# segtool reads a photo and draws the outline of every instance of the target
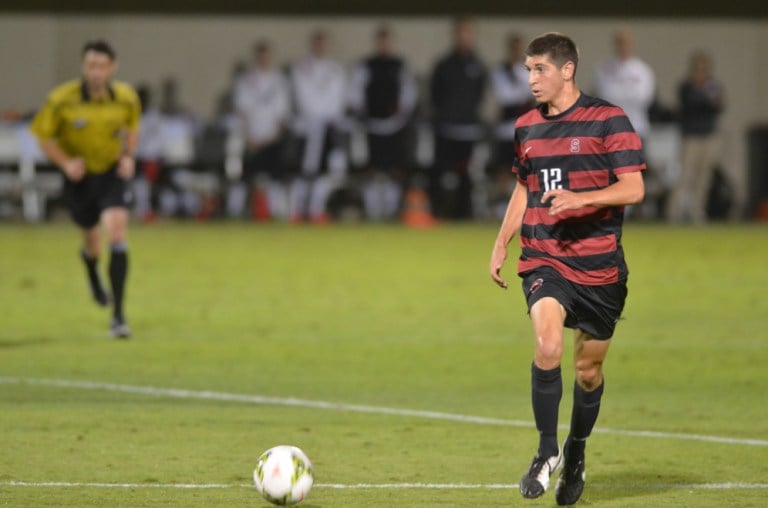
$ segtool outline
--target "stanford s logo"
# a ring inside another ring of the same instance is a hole
[[[529,294],[533,294],[534,293],[542,286],[544,282],[542,278],[539,278],[534,281],[529,290]]]
[[[577,138],[572,138],[570,141],[570,151],[574,153],[580,152],[580,140]]]

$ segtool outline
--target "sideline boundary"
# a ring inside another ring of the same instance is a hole
[[[487,425],[533,428],[532,422],[423,410],[390,408],[386,407],[329,402],[325,401],[208,391],[201,391],[85,381],[34,378],[0,377],[0,384],[10,384],[54,387],[59,388],[104,391],[180,399],[197,400],[209,400],[257,405],[267,405],[308,408],[337,411],[401,416]],[[644,430],[632,430],[603,428],[593,429],[593,433],[638,437],[697,441],[736,445],[768,447],[768,440]],[[567,424],[560,427],[567,428]]]
[[[172,484],[150,483],[107,483],[85,482],[40,482],[18,481],[0,481],[0,487],[55,488],[87,488],[110,489],[197,489],[201,490],[254,488],[249,484]],[[407,490],[412,489],[435,490],[514,490],[518,489],[518,484],[461,484],[401,483],[379,484],[336,484],[320,483],[314,485],[313,489],[344,490]],[[605,489],[640,490],[669,490],[673,489],[688,490],[768,490],[768,484],[742,483],[684,484],[602,484],[590,484],[590,488]]]

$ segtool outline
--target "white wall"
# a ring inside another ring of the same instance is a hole
[[[248,58],[253,41],[259,38],[272,39],[280,62],[289,62],[305,54],[308,33],[318,26],[328,29],[333,37],[333,53],[349,65],[369,50],[372,32],[380,22],[387,21],[394,28],[399,46],[418,73],[427,75],[435,58],[446,50],[449,42],[449,18],[313,18],[240,16],[234,17],[163,16],[82,16],[10,15],[0,17],[0,110],[14,109],[29,110],[37,107],[49,89],[59,82],[77,76],[80,48],[86,39],[100,37],[110,40],[117,49],[120,66],[119,77],[133,83],[146,82],[156,87],[164,77],[174,76],[179,79],[181,101],[197,113],[208,116],[212,113],[216,98],[226,88],[235,60]],[[768,104],[761,91],[768,88],[768,71],[764,48],[768,46],[768,23],[764,20],[692,20],[642,19],[631,23],[638,41],[638,52],[656,71],[661,100],[668,105],[676,105],[676,86],[687,70],[688,55],[694,48],[705,48],[713,54],[716,72],[727,88],[728,106],[723,118],[723,126],[729,140],[725,155],[732,165],[743,166],[745,157],[744,133],[751,124],[768,121]],[[611,32],[624,20],[614,19],[502,18],[477,18],[479,51],[488,63],[501,59],[506,34],[514,30],[529,38],[545,31],[559,31],[571,35],[580,47],[581,57],[578,80],[584,90],[591,90],[594,66],[611,55]]]

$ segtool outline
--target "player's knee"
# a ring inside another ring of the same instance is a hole
[[[602,363],[594,361],[577,361],[576,366],[576,381],[584,391],[592,391],[599,387],[602,382]]]
[[[560,365],[563,347],[562,346],[562,341],[555,338],[544,336],[537,337],[536,356],[536,363],[540,368],[550,369]]]

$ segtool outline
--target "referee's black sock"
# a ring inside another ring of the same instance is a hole
[[[571,451],[583,453],[587,438],[589,437],[598,417],[600,405],[605,383],[604,380],[595,390],[587,392],[576,382],[574,383],[573,400],[573,408],[571,420],[571,426],[569,438],[569,447]]]
[[[89,256],[84,247],[80,253],[86,269],[92,296],[99,305],[106,306],[108,302],[108,298],[102,284],[101,279],[98,273],[98,258]]]
[[[125,285],[128,268],[128,260],[127,245],[123,242],[111,244],[110,248],[111,254],[109,266],[109,275],[113,293],[114,317],[119,320],[124,320],[123,307],[123,301]]]
[[[559,366],[550,370],[543,370],[532,364],[532,404],[536,426],[540,435],[538,455],[542,457],[547,458],[558,454],[557,429],[559,406],[562,395],[562,385],[561,370]]]

